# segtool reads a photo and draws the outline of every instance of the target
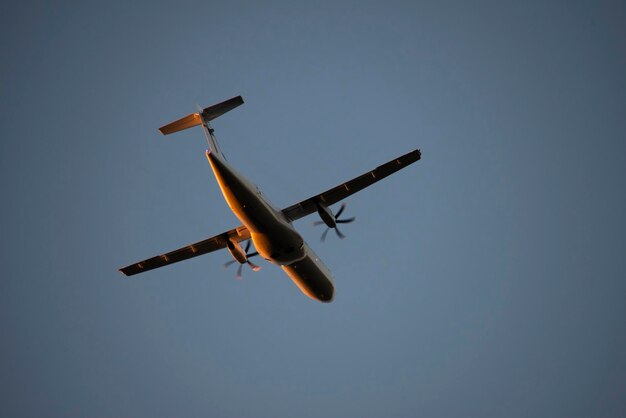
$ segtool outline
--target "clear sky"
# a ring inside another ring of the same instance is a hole
[[[339,2],[45,2],[14,1],[1,3],[0,279],[0,416],[7,417],[505,417],[623,417],[626,410],[626,25],[626,6],[620,1]],[[163,138],[156,128],[196,109],[241,94],[247,103],[214,122],[221,147],[235,166],[260,186],[276,206],[287,206],[353,177],[417,147],[423,151],[423,160],[348,199],[346,214],[358,220],[343,227],[345,241],[331,234],[323,245],[312,215],[295,225],[333,272],[337,288],[335,301],[327,305],[306,298],[278,268],[262,261],[262,271],[244,270],[244,280],[236,281],[234,267],[223,269],[229,253],[218,252],[129,279],[117,272],[119,267],[208,237],[238,224],[223,199],[204,156],[206,144],[199,129]]]

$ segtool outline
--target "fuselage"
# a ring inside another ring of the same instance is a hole
[[[316,195],[281,209],[275,208],[256,186],[233,168],[225,159],[209,122],[242,104],[244,98],[236,96],[178,119],[159,128],[162,134],[167,135],[201,125],[209,146],[207,157],[226,201],[233,212],[243,224],[227,231],[172,251],[145,259],[119,269],[123,274],[130,276],[226,248],[240,265],[237,274],[238,278],[244,263],[256,271],[259,267],[248,258],[258,255],[277,265],[289,276],[302,292],[313,299],[325,302],[333,301],[335,291],[332,275],[329,270],[293,227],[292,222],[317,212],[322,221],[315,224],[324,224],[328,227],[322,235],[322,241],[329,230],[333,228],[339,238],[344,238],[337,225],[353,222],[354,218],[340,218],[345,206],[344,202],[337,212],[333,213],[330,206],[392,174],[421,158],[420,150],[416,149],[363,174]],[[251,242],[256,247],[256,252],[249,253]],[[245,240],[245,248],[240,244]]]
[[[259,254],[268,261],[281,267],[295,283],[303,293],[312,298],[324,302],[331,302],[334,296],[334,286],[331,273],[329,270],[306,243],[287,218],[269,202],[255,185],[237,171],[221,156],[207,151],[207,157],[226,201],[232,211],[248,229],[255,247]]]

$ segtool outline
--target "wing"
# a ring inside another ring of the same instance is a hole
[[[238,242],[250,239],[250,233],[245,226],[240,226],[218,235],[173,251],[144,260],[119,269],[125,275],[130,276],[150,270],[168,265],[211,252],[227,247],[227,243],[229,239],[233,241]]]
[[[421,158],[421,154],[420,150],[415,150],[390,161],[366,173],[333,188],[288,207],[282,210],[283,213],[289,220],[294,221],[317,211],[316,201],[329,206],[371,185],[405,167],[417,161]]]

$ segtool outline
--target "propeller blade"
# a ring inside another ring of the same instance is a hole
[[[346,204],[345,202],[341,204],[339,209],[335,215],[333,215],[334,219],[334,227],[331,229],[335,229],[336,234],[339,238],[344,239],[345,235],[337,228],[337,224],[345,224],[353,222],[357,218],[353,217],[346,219],[339,219],[342,214],[346,208]],[[324,242],[326,238],[329,229],[332,228],[327,228],[323,233],[321,237],[321,241]],[[311,223],[314,226],[325,224],[325,222],[321,221],[315,221]]]
[[[260,270],[262,268],[248,260],[249,258],[260,255],[257,251],[248,254],[251,244],[252,240],[249,240],[245,247],[245,251],[246,259],[245,263],[240,263],[237,271],[236,276],[237,280],[242,280],[242,275],[243,266],[246,262],[255,272]],[[232,264],[239,261],[235,260],[230,260],[224,264],[224,268],[226,268]]]
[[[224,268],[226,268],[230,266],[231,265],[237,261],[235,260],[231,260],[229,261],[224,264]]]
[[[338,212],[334,215],[336,220],[339,217],[346,207],[346,203],[342,203],[342,204]]]
[[[261,267],[255,264],[248,260],[247,263],[255,272],[259,271],[261,268]]]
[[[355,219],[355,217],[351,217],[353,218],[339,220],[338,218],[336,221],[336,223],[350,223],[354,221]]]

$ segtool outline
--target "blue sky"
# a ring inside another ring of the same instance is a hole
[[[0,416],[130,417],[233,416],[275,417],[624,416],[626,383],[626,262],[625,258],[626,122],[626,10],[620,2],[303,2],[229,2],[37,4],[25,1],[0,5],[2,24],[0,183],[1,188],[0,373]],[[288,206],[418,147],[424,159],[349,199],[346,214],[358,220],[342,229],[348,239],[319,241],[322,229],[310,226],[315,216],[296,222],[297,228],[335,274],[336,300],[328,306],[305,298],[279,268],[265,263],[258,274],[245,269],[243,281],[234,280],[235,268],[222,269],[230,254],[219,252],[129,279],[116,272],[120,266],[212,236],[238,224],[222,197],[204,156],[205,142],[199,129],[164,138],[155,129],[185,114],[241,93],[246,103],[215,122],[216,133],[228,158],[278,206]]]

